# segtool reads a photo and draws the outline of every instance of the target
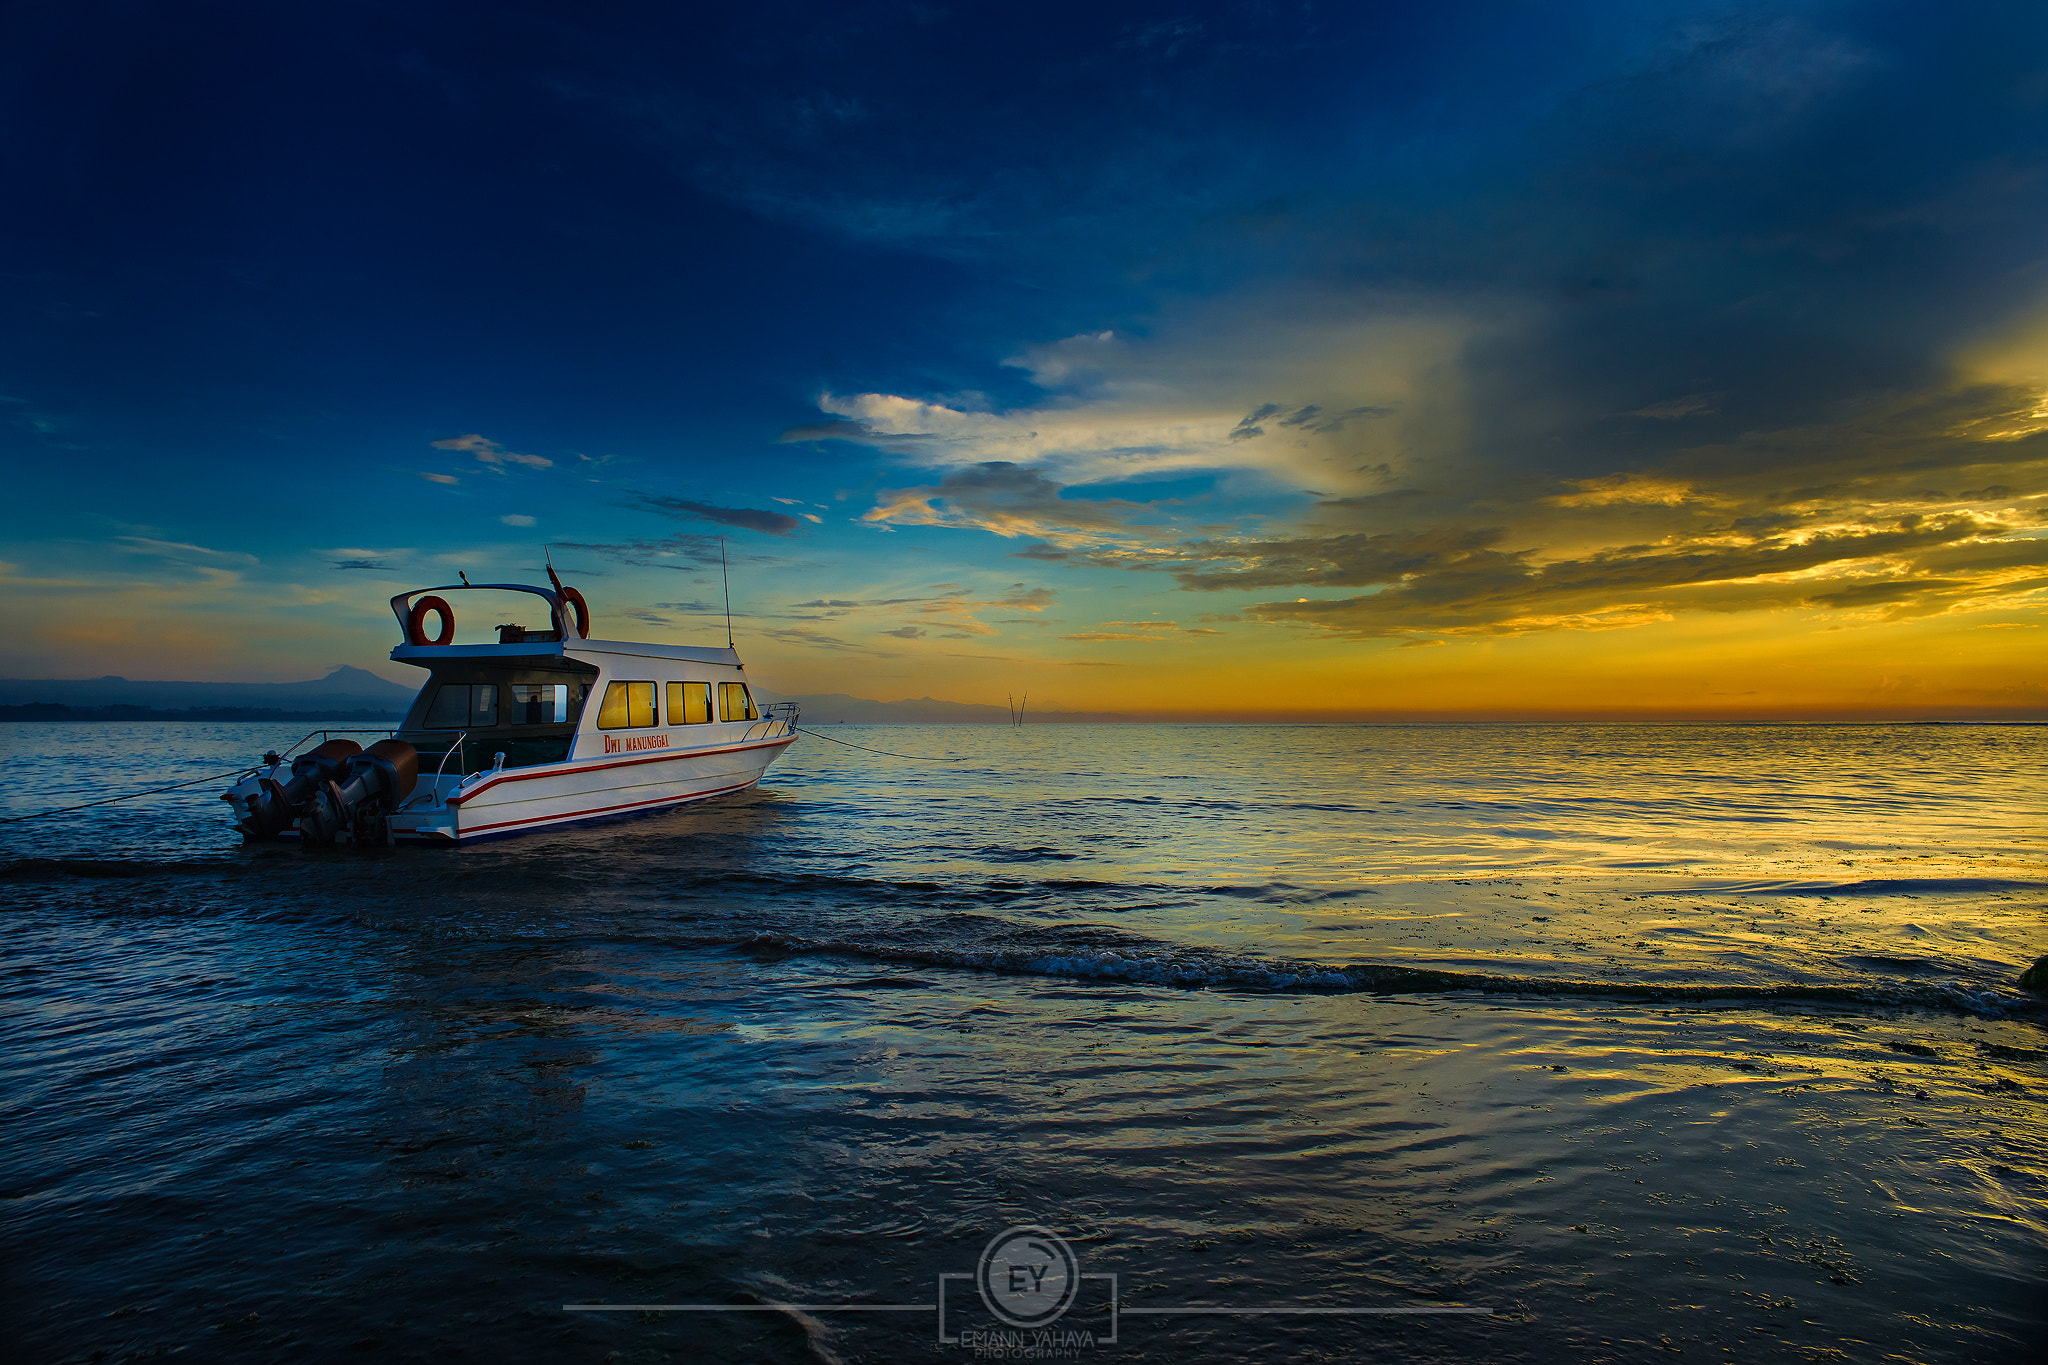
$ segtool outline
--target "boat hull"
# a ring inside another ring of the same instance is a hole
[[[449,791],[426,791],[391,817],[392,834],[397,841],[452,846],[564,826],[615,820],[735,793],[755,785],[796,736],[788,734],[750,743],[639,756],[565,762],[476,774]]]

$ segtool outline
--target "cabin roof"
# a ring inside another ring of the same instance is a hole
[[[392,660],[429,668],[435,661],[460,659],[516,661],[566,657],[586,661],[615,672],[627,658],[691,661],[739,668],[743,666],[735,649],[598,640],[579,640],[566,644],[555,642],[504,644],[399,645],[390,652]]]
[[[736,650],[728,647],[705,647],[594,640],[580,640],[564,648],[563,653],[580,658],[592,655],[642,657],[655,659],[682,660],[724,665],[739,668],[741,664]],[[590,659],[616,669],[617,664],[608,659]]]

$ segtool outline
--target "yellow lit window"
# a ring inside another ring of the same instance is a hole
[[[712,720],[709,682],[668,682],[667,687],[667,705],[670,726],[676,725],[708,723]]]
[[[719,683],[719,690],[721,718],[726,721],[753,720],[758,718],[758,713],[753,704],[746,685],[742,683]]]
[[[652,682],[615,682],[608,683],[597,723],[599,729],[641,728],[656,725],[656,685]]]

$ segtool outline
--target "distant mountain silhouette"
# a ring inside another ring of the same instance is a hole
[[[50,704],[89,709],[128,705],[182,711],[206,708],[253,708],[294,713],[352,713],[366,710],[395,715],[405,710],[418,689],[391,682],[361,668],[341,666],[324,678],[305,682],[266,684],[130,680],[116,675],[90,679],[0,679],[0,705]]]
[[[384,708],[344,711],[326,707],[308,712],[297,712],[268,708],[232,707],[179,709],[121,705],[93,708],[75,708],[53,703],[30,703],[17,705],[0,705],[0,722],[49,721],[76,722],[146,722],[165,721],[242,722],[387,724],[398,719],[397,713]]]

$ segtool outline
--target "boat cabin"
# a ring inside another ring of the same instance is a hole
[[[585,639],[586,613],[569,611],[565,596],[521,585],[465,584],[404,593],[391,601],[407,636],[390,657],[430,672],[396,736],[418,748],[422,772],[467,773],[501,766],[507,769],[655,750],[682,750],[733,743],[764,719],[734,650]],[[533,630],[518,624],[495,625],[496,642],[454,643],[454,611],[438,594],[491,589],[530,593],[547,600],[555,629]],[[427,639],[425,623],[440,613],[439,639]]]

